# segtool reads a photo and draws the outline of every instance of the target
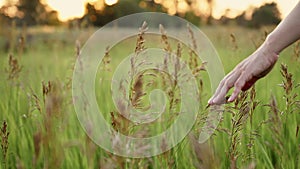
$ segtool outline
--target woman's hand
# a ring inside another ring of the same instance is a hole
[[[215,93],[212,97],[208,102],[209,105],[216,104],[222,104],[227,102],[231,102],[235,100],[240,92],[248,89],[259,79],[263,77],[270,72],[276,62],[278,58],[278,54],[285,48],[299,39],[300,39],[300,18],[299,20],[300,12],[300,2],[295,6],[295,7],[285,19],[275,28],[273,32],[269,34],[266,40],[259,49],[258,49],[251,55],[236,66],[220,83]],[[234,86],[234,91],[227,101],[225,98],[227,93]]]
[[[223,104],[227,102],[231,102],[235,100],[240,92],[248,89],[259,79],[263,77],[270,72],[276,62],[278,58],[278,54],[272,51],[268,45],[266,41],[264,44],[251,55],[240,63],[226,76],[224,78],[220,83],[215,93],[207,103],[211,105],[216,104]],[[227,92],[234,86],[234,91],[227,101],[226,98],[225,99]]]

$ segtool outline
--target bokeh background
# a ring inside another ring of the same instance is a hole
[[[170,111],[157,121],[149,126],[141,126],[131,123],[118,113],[111,98],[110,85],[106,80],[111,78],[115,69],[126,53],[136,53],[136,50],[155,45],[168,52],[179,53],[192,70],[198,84],[200,96],[200,111],[193,128],[186,138],[174,148],[158,156],[139,159],[118,156],[106,151],[94,143],[86,133],[94,131],[93,125],[85,132],[77,119],[72,100],[72,77],[75,63],[84,44],[93,33],[109,22],[123,16],[139,12],[161,12],[183,18],[194,24],[207,35],[218,52],[226,73],[230,71],[241,61],[255,51],[281,20],[285,18],[299,0],[132,0],[0,0],[0,156],[1,168],[99,168],[103,169],[122,168],[185,168],[189,169],[198,168],[208,169],[213,168],[243,168],[247,169],[262,168],[296,168],[300,168],[300,102],[299,96],[300,68],[300,41],[296,42],[281,53],[278,62],[268,76],[258,81],[254,87],[240,95],[236,102],[227,104],[218,128],[207,142],[200,144],[197,139],[208,111],[205,107],[212,93],[204,59],[200,61],[193,51],[194,38],[192,31],[186,31],[192,45],[180,47],[175,39],[169,38],[167,26],[155,36],[145,34],[147,28],[130,27],[120,28],[118,24],[102,38],[109,38],[117,31],[137,32],[135,36],[130,37],[114,47],[107,47],[103,61],[99,66],[95,83],[98,87],[95,92],[105,118],[117,132],[138,137],[147,137],[163,131],[173,123],[178,116],[177,111],[180,107],[176,85],[161,72],[144,72],[145,76],[140,74],[135,78],[130,89],[137,108],[144,110],[149,105],[146,97],[153,88],[161,86],[166,92],[169,99],[168,106]]]

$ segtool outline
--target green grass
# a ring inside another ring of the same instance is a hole
[[[300,168],[300,132],[296,137],[296,131],[300,126],[300,109],[298,105],[287,106],[284,97],[285,92],[279,85],[284,79],[280,73],[280,63],[287,63],[289,72],[293,74],[294,85],[300,82],[300,75],[299,62],[294,55],[294,44],[282,53],[278,62],[271,73],[256,84],[256,96],[254,100],[260,103],[252,112],[252,125],[249,116],[241,123],[235,134],[240,140],[236,142],[232,142],[233,137],[224,131],[233,132],[233,120],[238,118],[241,113],[240,108],[242,103],[238,104],[237,108],[228,108],[224,114],[223,120],[219,125],[219,129],[206,144],[199,144],[193,141],[193,137],[198,137],[198,131],[201,126],[200,116],[190,135],[174,148],[164,154],[150,158],[138,159],[118,157],[104,150],[96,145],[90,140],[81,127],[73,107],[70,83],[76,58],[75,43],[77,39],[83,44],[95,29],[81,30],[69,30],[62,28],[57,29],[51,28],[29,28],[26,32],[32,36],[30,41],[26,43],[27,48],[21,55],[17,48],[11,52],[22,68],[18,78],[8,80],[8,53],[0,52],[0,123],[7,122],[9,134],[8,141],[8,152],[5,160],[3,154],[3,147],[0,154],[1,168],[190,168],[234,168],[230,156],[233,152],[231,146],[236,145],[236,168],[249,168],[254,165],[258,168]],[[227,74],[236,64],[256,49],[253,42],[258,44],[262,42],[265,29],[269,32],[272,28],[264,28],[260,30],[247,29],[233,26],[224,27],[214,26],[201,28],[211,40],[219,54]],[[131,125],[118,115],[112,101],[102,102],[98,104],[104,104],[103,113],[107,119],[111,120],[110,112],[114,111],[120,123],[119,130],[132,133],[139,128],[128,131],[127,127]],[[135,51],[127,46],[121,44],[118,48],[113,49],[110,53],[112,57],[111,67],[115,69],[120,60],[116,56]],[[202,72],[201,76],[204,84],[204,88],[201,94],[201,100],[202,110],[211,95],[210,86],[206,72]],[[280,114],[278,123],[271,119],[275,115],[268,106],[273,95],[276,100]],[[172,119],[165,124],[158,124],[149,126],[152,132],[159,132],[172,123]],[[109,101],[110,95],[108,91],[96,88],[98,101],[104,96]],[[53,86],[50,93],[43,93],[43,87],[49,80]],[[245,102],[249,107],[253,104],[248,95]],[[294,88],[291,93],[299,94],[299,88]],[[3,39],[0,44],[5,44],[4,39],[12,37],[2,35]],[[112,73],[107,72],[106,78],[111,78]],[[170,118],[171,114],[163,116],[164,120]],[[235,42],[231,39],[230,34],[234,34]],[[291,109],[295,109],[294,113],[289,113]],[[13,30],[18,34],[21,30]],[[292,100],[300,100],[298,96]],[[97,79],[104,75],[98,74]],[[44,102],[44,98],[49,101]]]

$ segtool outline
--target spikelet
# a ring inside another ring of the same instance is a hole
[[[8,74],[8,80],[13,80],[18,78],[20,73],[22,69],[22,65],[21,67],[17,58],[14,58],[12,54],[9,54],[8,69],[7,67],[6,71]]]
[[[1,144],[2,155],[4,160],[4,165],[6,169],[6,164],[8,152],[9,143],[8,140],[9,134],[10,134],[8,130],[8,126],[6,121],[5,120],[0,128]]]
[[[163,25],[161,24],[159,24],[159,28],[161,35],[161,42],[163,43],[164,47],[163,49],[168,53],[171,53],[172,51],[171,46],[168,39],[166,30],[165,29]]]
[[[235,52],[238,48],[238,47],[235,35],[232,33],[231,32],[230,37],[231,41],[233,45],[233,49]]]

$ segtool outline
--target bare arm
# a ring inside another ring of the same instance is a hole
[[[226,102],[225,97],[230,88],[234,87],[234,91],[227,101],[230,102],[234,101],[242,90],[244,91],[248,89],[259,79],[263,77],[270,72],[276,62],[278,58],[279,53],[288,46],[296,41],[300,38],[300,1],[296,6],[291,12],[268,36],[264,43],[252,54],[240,63],[227,75],[224,78],[220,83],[215,93],[212,97],[208,102],[210,104],[222,104]]]
[[[273,32],[268,35],[267,41],[273,49],[275,53],[279,54],[281,51],[296,41],[300,38],[300,1],[296,6],[291,12],[277,27]]]

